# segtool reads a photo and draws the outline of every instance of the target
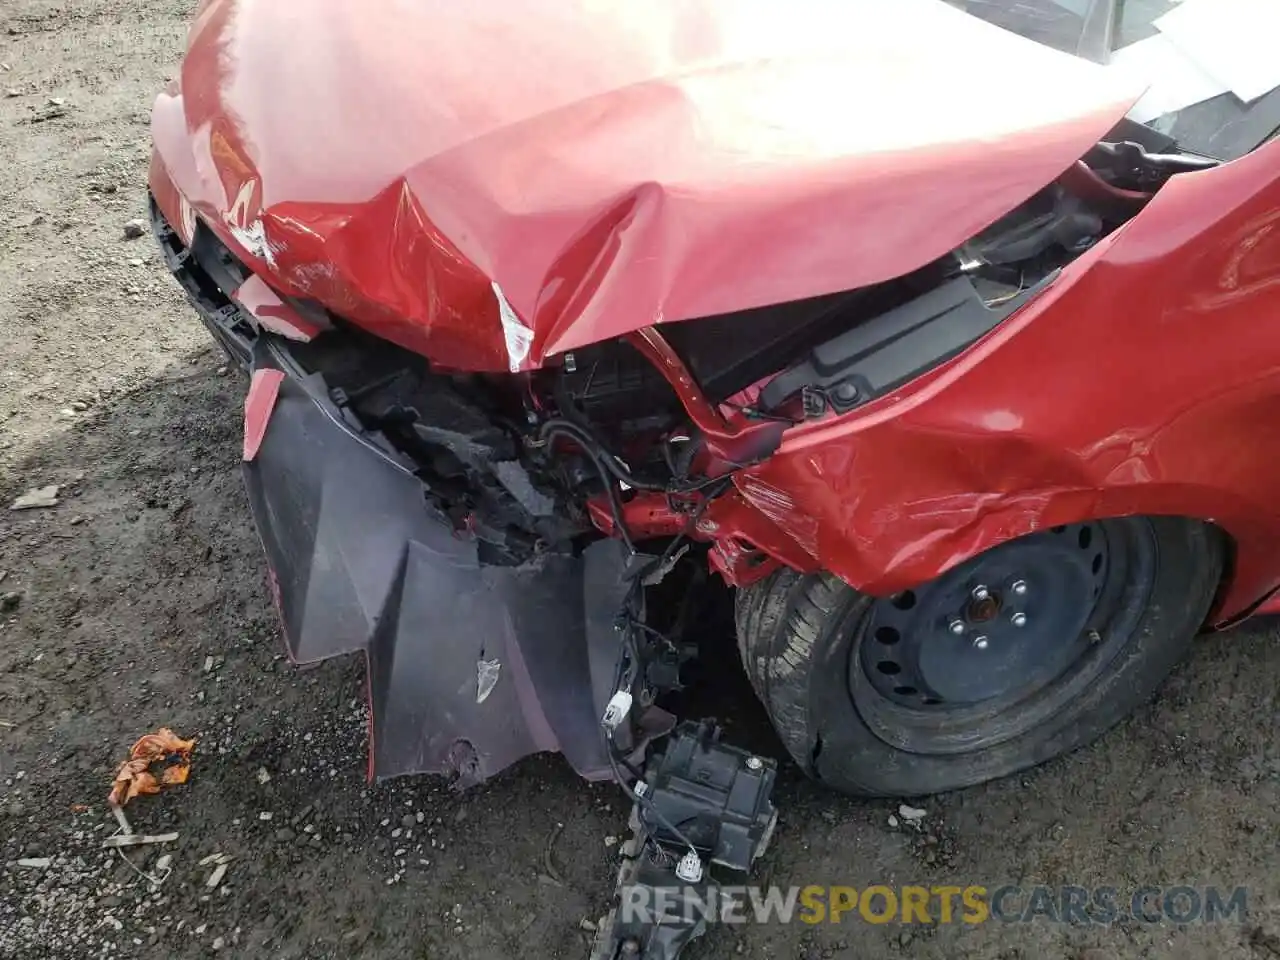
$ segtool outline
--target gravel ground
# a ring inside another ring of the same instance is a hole
[[[285,665],[237,470],[241,378],[226,370],[162,269],[149,239],[126,240],[124,223],[143,215],[150,98],[175,68],[191,6],[189,0],[8,0],[0,9],[0,492],[4,504],[33,486],[60,484],[58,506],[0,517],[0,957],[584,957],[589,936],[581,921],[603,913],[627,810],[615,787],[582,785],[558,757],[533,758],[465,795],[424,777],[375,786],[365,783],[363,679],[358,662],[333,662],[303,673]],[[971,957],[986,960],[1170,957],[1280,958],[1280,745],[1275,728],[1280,653],[1274,624],[1262,623],[1204,640],[1154,703],[1099,744],[1024,777],[926,801],[921,830],[889,825],[897,804],[852,802],[807,783],[785,766],[778,792],[783,820],[757,879],[770,883],[925,884],[1246,885],[1249,916],[1213,926],[1021,924],[719,928],[690,952],[694,957]],[[137,736],[162,724],[199,739],[191,782],[128,808],[139,831],[179,833],[177,842],[127,856],[100,847],[116,827],[104,804],[111,772]],[[705,694],[705,707],[733,717],[734,734],[763,753],[778,751],[734,665]]]

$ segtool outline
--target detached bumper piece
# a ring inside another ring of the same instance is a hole
[[[705,866],[744,875],[768,847],[778,816],[770,798],[776,778],[776,762],[719,742],[719,730],[713,724],[685,722],[672,734],[662,755],[648,765],[645,779],[634,787],[637,801],[632,813],[633,837],[623,846],[616,904],[600,925],[591,960],[672,960],[716,918],[716,883]]]
[[[371,714],[370,774],[383,777],[425,772],[457,776],[460,786],[480,781],[532,752],[559,751],[586,778],[611,776],[597,721],[611,690],[619,636],[614,626],[628,587],[625,547],[613,541],[598,542],[577,556],[543,555],[516,567],[482,564],[475,539],[457,535],[453,523],[431,504],[413,466],[376,432],[366,431],[320,374],[302,368],[294,344],[320,333],[251,276],[201,223],[188,248],[152,202],[153,228],[168,265],[212,335],[252,377],[245,407],[244,476],[291,659],[302,664],[358,651],[367,655]]]
[[[586,637],[585,559],[550,555],[524,567],[486,567],[478,561],[475,542],[457,538],[447,520],[426,504],[420,480],[342,428],[301,384],[287,376],[279,381],[279,392],[255,457],[243,467],[252,509],[266,551],[291,657],[302,663],[362,650],[368,655],[372,719],[372,770],[380,777],[427,771],[457,775],[464,784],[479,781],[530,753],[561,750],[585,776],[604,776],[608,769],[599,744]]]
[[[481,781],[530,753],[561,751],[578,772],[591,780],[611,774],[597,722],[610,686],[618,641],[614,623],[627,589],[625,547],[613,541],[598,542],[578,556],[546,555],[516,567],[480,563],[476,540],[458,536],[447,518],[427,502],[422,482],[373,436],[358,434],[316,381],[284,372],[254,457],[243,466],[252,512],[264,545],[291,658],[302,663],[362,650],[368,657],[371,721],[370,773],[379,777],[425,772],[456,776],[461,786]],[[255,380],[284,358],[260,347],[254,354]]]

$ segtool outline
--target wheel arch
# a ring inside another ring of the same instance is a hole
[[[983,528],[978,536],[959,528],[954,539],[942,536],[927,544],[919,554],[901,553],[900,563],[884,570],[882,574],[859,583],[845,580],[862,592],[881,597],[916,587],[943,574],[994,547],[1041,530],[1081,523],[1141,516],[1174,518],[1201,522],[1221,540],[1223,552],[1222,572],[1215,599],[1205,622],[1215,629],[1222,629],[1244,620],[1276,593],[1279,585],[1268,572],[1274,563],[1264,563],[1264,557],[1280,555],[1280,539],[1262,535],[1242,520],[1228,527],[1214,517],[1199,515],[1192,509],[1179,509],[1177,498],[1169,498],[1166,510],[1137,509],[1132,496],[1096,498],[1087,506],[1080,503],[1084,492],[1062,492],[1048,495],[1041,501],[1042,511],[1035,516],[1009,511],[1009,521],[994,529]],[[1143,504],[1163,501],[1152,488],[1143,488],[1136,496]],[[1245,552],[1245,574],[1240,576],[1241,550]],[[1243,533],[1243,545],[1236,532]]]
[[[1207,622],[1219,629],[1249,616],[1280,588],[1280,519],[1220,487],[1160,482],[1151,482],[1103,488],[1061,487],[1000,493],[975,492],[906,501],[897,506],[874,535],[852,536],[845,532],[817,532],[806,546],[822,559],[823,567],[853,587],[872,596],[885,596],[918,586],[1002,543],[1056,526],[1138,516],[1159,516],[1195,520],[1213,528],[1223,540],[1226,561],[1216,598]],[[769,518],[793,535],[796,521],[793,516]],[[903,535],[902,529],[916,530],[919,536]]]

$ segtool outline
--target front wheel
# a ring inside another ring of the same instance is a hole
[[[837,789],[864,796],[916,796],[956,789],[1020,771],[1089,743],[1149,698],[1187,649],[1211,607],[1223,566],[1223,539],[1210,525],[1178,518],[1128,518],[1080,523],[1022,537],[989,550],[926,584],[882,600],[862,595],[830,574],[781,571],[737,594],[737,631],[745,670],[788,750],[805,771]]]

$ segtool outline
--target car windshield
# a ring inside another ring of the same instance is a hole
[[[945,0],[952,5],[999,26],[1053,48],[1104,64],[1109,62],[1112,52],[1156,34],[1154,21],[1177,6],[1177,0]],[[1173,138],[1185,150],[1225,160],[1241,157],[1280,131],[1280,89],[1274,90],[1246,105],[1229,92],[1146,122],[1148,126]]]

